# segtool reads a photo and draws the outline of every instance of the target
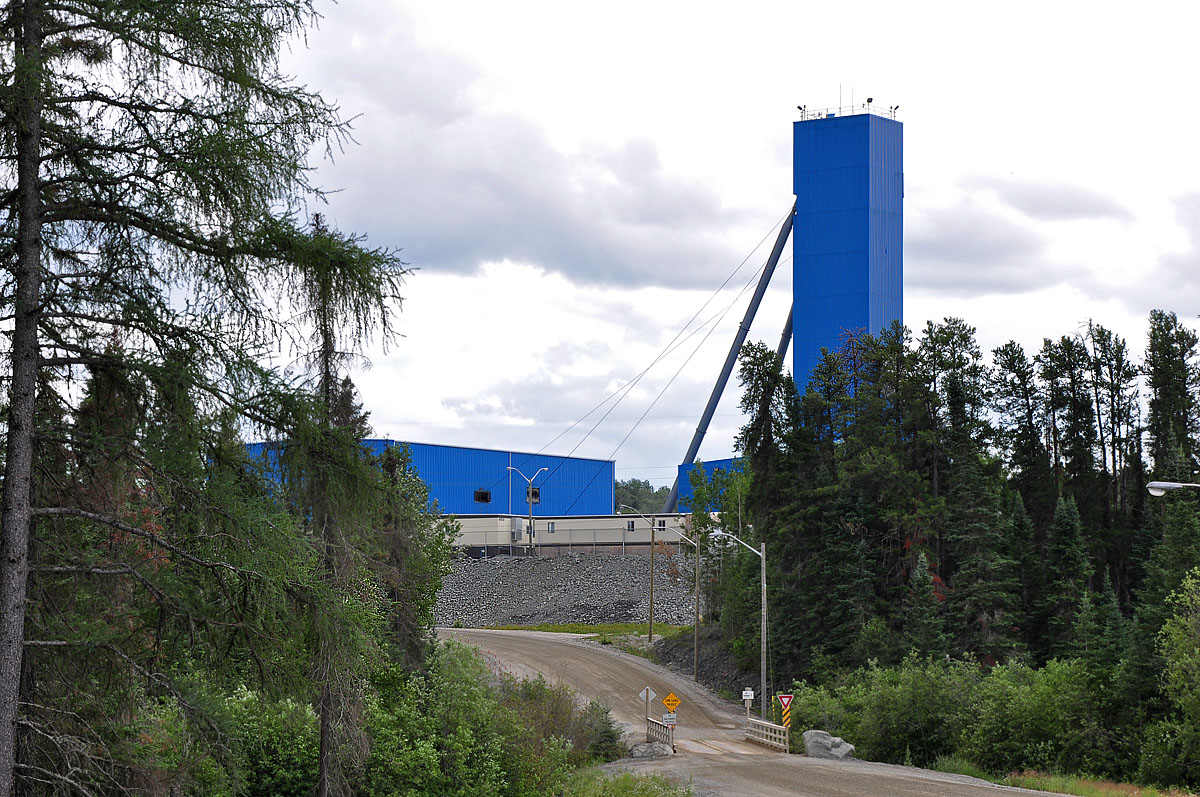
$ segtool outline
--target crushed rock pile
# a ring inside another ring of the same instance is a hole
[[[558,557],[534,558],[500,556],[483,560],[464,558],[454,560],[452,572],[446,576],[434,610],[437,625],[471,627],[502,625],[535,625],[547,623],[588,623],[645,622],[648,618],[650,557],[641,555],[619,556],[572,554]],[[691,564],[680,557],[657,556],[655,571],[655,622],[690,625],[694,615]]]

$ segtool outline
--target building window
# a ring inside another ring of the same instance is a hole
[[[665,519],[662,519],[658,520],[658,528],[661,529],[665,530],[666,526],[666,521]]]
[[[629,532],[633,532],[635,529],[635,522],[632,520],[628,520],[626,523],[626,530]]]
[[[491,503],[491,490],[478,489],[474,491],[474,501],[477,503]]]
[[[555,522],[551,521],[546,523],[547,528],[547,532],[553,534],[555,531]]]

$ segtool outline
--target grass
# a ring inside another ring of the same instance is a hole
[[[660,775],[635,775],[631,773],[608,775],[597,769],[579,770],[571,776],[561,793],[566,797],[691,797],[693,790],[689,787],[674,786],[667,779]]]
[[[1031,771],[1010,774],[995,781],[1001,784],[1029,789],[1058,792],[1083,797],[1188,797],[1189,792],[1176,789],[1163,790],[1116,782],[1091,780],[1079,777],[1054,775]]]
[[[1001,778],[993,777],[970,761],[952,756],[941,756],[934,762],[932,769],[943,772],[964,775],[994,782],[1003,785],[1034,790],[1055,792],[1083,797],[1193,797],[1189,791],[1176,789],[1159,789],[1109,781],[1102,781],[1073,776],[1056,775],[1033,771],[1015,772]]]

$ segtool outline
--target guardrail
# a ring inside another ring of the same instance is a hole
[[[786,752],[789,752],[789,728],[765,721],[753,718],[748,718],[745,733],[746,740]]]
[[[646,741],[651,742],[656,741],[664,743],[671,747],[672,752],[676,751],[674,739],[674,727],[666,725],[652,718],[647,717],[647,724]]]

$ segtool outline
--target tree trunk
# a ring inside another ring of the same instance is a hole
[[[39,354],[40,272],[41,246],[39,172],[41,129],[40,103],[42,56],[42,34],[38,4],[28,1],[22,7],[17,35],[14,80],[16,90],[17,136],[17,200],[18,212],[15,315],[12,337],[10,401],[0,534],[0,797],[11,797],[14,785],[19,690],[24,643],[24,626],[32,511],[35,408]]]

